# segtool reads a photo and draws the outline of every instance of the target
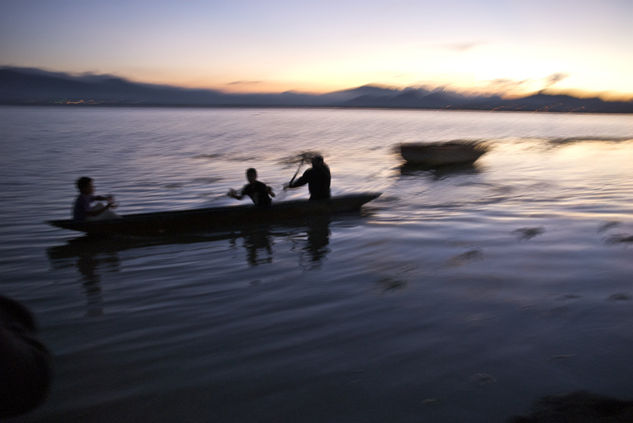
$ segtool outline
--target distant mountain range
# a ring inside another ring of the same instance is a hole
[[[582,98],[569,95],[555,95],[542,92],[519,98],[507,99],[497,95],[468,95],[442,89],[429,90],[421,88],[394,89],[371,85],[324,94],[308,94],[293,92],[285,92],[277,94],[234,94],[208,89],[189,89],[172,86],[132,82],[121,78],[109,75],[75,75],[32,68],[0,67],[0,104],[11,105],[92,105],[125,106],[186,106],[219,107],[331,107],[482,110],[531,111],[606,113],[633,113],[633,101],[606,101],[596,97]]]

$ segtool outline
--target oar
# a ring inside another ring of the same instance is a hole
[[[297,169],[295,173],[291,179],[288,185],[292,185],[302,166],[304,164],[305,158],[302,158]]]
[[[318,155],[320,155],[320,153],[312,151],[305,151],[307,152],[300,153],[299,156],[300,160],[299,165],[295,173],[288,184],[289,186],[293,183],[297,176],[302,166],[305,162],[310,160],[314,157]]]

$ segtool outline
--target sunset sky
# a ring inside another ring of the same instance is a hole
[[[115,74],[136,81],[215,89],[234,92],[333,91],[372,83],[397,87],[413,86],[446,87],[463,91],[520,94],[545,89],[627,98],[633,96],[633,0],[438,1],[329,1],[205,1],[1,0],[0,5],[0,65],[36,67],[55,71]]]

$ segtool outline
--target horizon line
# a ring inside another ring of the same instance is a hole
[[[616,93],[608,91],[592,91],[580,89],[557,89],[553,87],[546,87],[538,90],[519,92],[508,91],[488,90],[474,87],[468,88],[429,83],[423,83],[412,85],[396,85],[378,82],[367,82],[345,88],[323,91],[313,91],[297,89],[290,89],[278,91],[235,91],[224,89],[219,87],[235,84],[235,81],[217,86],[189,86],[166,82],[148,82],[132,78],[115,73],[104,73],[93,71],[82,71],[78,72],[54,70],[45,67],[25,66],[19,66],[7,64],[2,64],[0,69],[43,72],[68,77],[108,77],[120,79],[130,83],[187,90],[198,90],[213,91],[228,95],[271,95],[292,94],[317,96],[338,93],[366,87],[403,91],[416,89],[434,92],[451,92],[469,97],[488,96],[498,96],[505,99],[518,99],[540,94],[555,95],[565,95],[581,99],[598,98],[604,101],[615,102],[628,102],[633,101],[633,93]]]

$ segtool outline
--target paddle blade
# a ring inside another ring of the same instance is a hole
[[[311,161],[315,156],[321,156],[320,152],[314,151],[306,151],[288,156],[283,157],[277,161],[281,164],[290,166],[291,165],[302,164],[302,163]]]

